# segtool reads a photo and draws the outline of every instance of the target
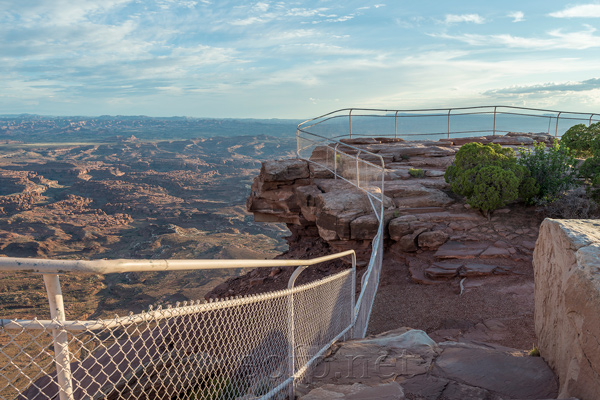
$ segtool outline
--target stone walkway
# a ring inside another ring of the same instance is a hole
[[[436,343],[424,331],[403,328],[360,340],[353,340],[335,345],[330,352],[315,369],[312,377],[307,384],[301,384],[296,393],[301,400],[341,399],[451,400],[555,399],[558,391],[557,379],[542,358],[529,356],[526,352],[491,344],[473,341],[448,341]]]

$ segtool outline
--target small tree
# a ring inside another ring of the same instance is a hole
[[[518,164],[514,151],[510,148],[504,148],[497,144],[490,144],[484,145],[477,142],[472,142],[464,145],[457,153],[453,165],[447,168],[445,175],[446,182],[450,183],[452,192],[465,196],[469,205],[480,210],[487,216],[492,211],[524,196],[528,199],[536,194],[538,188],[530,178],[526,169]]]

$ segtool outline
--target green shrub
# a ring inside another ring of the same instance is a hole
[[[578,124],[573,126],[566,131],[561,138],[561,145],[571,149],[576,157],[588,157],[592,155],[596,149],[600,148],[600,122],[587,126],[583,124]]]
[[[593,157],[587,158],[579,168],[579,176],[580,176],[591,181],[594,180],[595,177],[600,176],[600,149],[595,152]]]
[[[516,160],[516,156],[514,152],[511,148],[504,148],[498,144],[488,144],[484,145],[477,142],[464,144],[457,153],[455,158],[454,165],[457,168],[461,170],[465,170],[485,164],[488,165],[504,166],[513,164]]]
[[[587,190],[592,199],[597,200],[595,201],[600,202],[600,149],[597,149],[594,154],[594,156],[586,159],[579,169],[579,176],[585,180],[587,185]]]
[[[453,192],[469,198],[473,193],[474,168],[484,166],[496,166],[507,169],[512,169],[516,163],[516,156],[513,150],[509,148],[504,148],[497,144],[488,144],[484,145],[477,142],[464,144],[457,153],[453,164],[447,168],[444,176],[446,181],[451,184],[451,188]]]
[[[422,178],[425,176],[425,172],[421,169],[419,169],[409,168],[408,173],[413,177],[418,178]]]
[[[504,169],[498,166],[490,165],[491,166],[476,167],[473,175],[474,179],[473,184],[473,194],[467,198],[467,203],[472,207],[481,210],[487,215],[489,212],[504,206],[509,203],[516,200],[519,196],[519,190],[520,181],[513,171]]]
[[[550,203],[555,200],[562,193],[568,190],[574,186],[576,177],[575,160],[570,154],[568,150],[556,143],[547,149],[544,143],[539,143],[531,149],[526,149],[522,148],[519,150],[520,156],[518,163],[526,169],[532,180],[526,185],[537,185],[537,189],[528,194],[529,198],[522,196],[527,203],[545,204]]]
[[[537,194],[537,187],[530,178],[527,169],[517,164],[517,158],[512,148],[504,148],[497,144],[490,144],[484,145],[480,143],[474,142],[463,145],[457,153],[453,165],[447,168],[445,175],[446,182],[450,183],[452,192],[465,196],[468,204],[488,215],[492,211],[524,196],[528,199]]]

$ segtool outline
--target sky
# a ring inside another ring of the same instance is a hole
[[[414,0],[340,1],[324,0],[296,1],[162,0],[0,0],[0,114],[28,113],[48,115],[127,115],[254,118],[308,118],[346,107],[405,109],[489,105],[510,105],[566,111],[600,112],[600,2],[522,1],[446,1]]]

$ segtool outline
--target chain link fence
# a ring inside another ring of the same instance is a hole
[[[336,179],[342,179],[362,191],[369,201],[373,212],[379,223],[378,231],[371,244],[371,257],[367,268],[362,277],[360,295],[355,307],[355,314],[354,337],[359,338],[366,336],[370,315],[378,288],[383,258],[383,233],[384,223],[383,214],[386,201],[384,194],[385,164],[381,156],[337,140],[345,136],[322,136],[300,128],[297,132],[297,153],[298,157],[309,161],[313,168],[313,172],[315,176],[328,173]]]
[[[164,309],[149,310],[145,313],[101,321],[4,321],[0,331],[0,399],[57,399],[60,393],[55,364],[54,337],[62,335],[68,360],[70,389],[63,397],[75,399],[224,399],[287,398],[295,382],[309,372],[316,356],[329,347],[332,342],[349,334],[353,319],[355,270],[351,269],[309,284],[281,291],[211,302],[191,302]]]

